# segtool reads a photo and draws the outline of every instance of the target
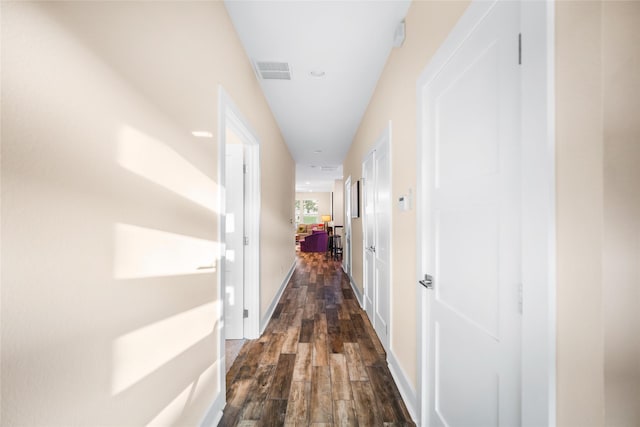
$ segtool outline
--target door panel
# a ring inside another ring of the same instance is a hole
[[[390,318],[390,264],[391,198],[389,144],[388,134],[385,130],[385,136],[381,143],[376,149],[374,153],[376,179],[375,196],[375,223],[376,231],[374,235],[376,281],[375,282],[375,320],[374,324],[376,331],[384,344],[388,346],[388,322]]]
[[[434,343],[436,370],[435,385],[436,389],[435,413],[440,421],[446,421],[447,426],[498,426],[498,407],[499,385],[498,377],[495,373],[496,367],[487,368],[487,361],[494,360],[486,341],[489,337],[476,334],[457,316],[435,323],[435,336]]]
[[[437,426],[491,426],[520,424],[520,372],[518,291],[520,278],[520,176],[518,35],[519,27],[519,3],[506,1],[496,3],[482,21],[464,41],[426,87],[424,92],[426,141],[432,154],[430,201],[431,264],[434,278],[434,290],[431,294],[429,379],[432,399],[430,406],[431,424]]]
[[[343,267],[350,279],[352,275],[351,264],[351,211],[351,181],[350,177],[345,181],[344,194],[345,217],[344,222],[345,229],[344,244]]]
[[[244,339],[243,317],[244,301],[244,187],[243,159],[243,144],[229,144],[225,146],[226,153],[225,176],[226,193],[226,208],[225,239],[226,243],[225,266],[225,339]]]
[[[438,302],[479,328],[498,338],[498,268],[498,217],[495,209],[478,209],[441,211],[436,212],[435,237],[435,250],[437,255],[435,275],[438,279],[438,285],[435,290]]]
[[[375,273],[375,256],[374,252],[375,240],[375,208],[374,204],[375,200],[375,187],[374,152],[371,152],[364,161],[363,166],[363,182],[362,186],[363,196],[363,202],[364,246],[364,294],[365,310],[373,322],[374,317],[374,311]]]

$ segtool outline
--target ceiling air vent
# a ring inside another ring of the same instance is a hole
[[[322,166],[321,169],[321,171],[326,172],[332,172],[337,171],[338,167],[336,166]]]
[[[256,61],[256,68],[260,77],[264,80],[291,80],[291,74],[289,64],[284,62],[270,62]]]

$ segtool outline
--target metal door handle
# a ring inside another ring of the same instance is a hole
[[[433,277],[427,274],[425,274],[425,279],[423,280],[419,280],[419,283],[423,286],[428,289],[433,289]]]

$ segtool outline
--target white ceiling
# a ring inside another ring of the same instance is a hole
[[[263,91],[296,164],[296,191],[332,191],[334,180],[342,177],[342,164],[392,47],[395,30],[406,14],[410,1],[324,1],[320,0],[292,1],[259,1],[225,0],[226,7],[251,62],[272,61],[289,63],[292,80],[260,80]],[[318,78],[310,74],[313,70],[324,71],[324,77]],[[331,171],[323,171],[322,167],[338,167]]]

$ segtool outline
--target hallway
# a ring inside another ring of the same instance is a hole
[[[365,313],[360,307],[339,262],[327,259],[323,253],[300,253],[298,257],[295,271],[287,286],[268,326],[260,339],[246,342],[227,375],[227,404],[219,426],[288,425],[292,426],[321,425],[399,426],[414,425],[387,366],[385,353]]]

